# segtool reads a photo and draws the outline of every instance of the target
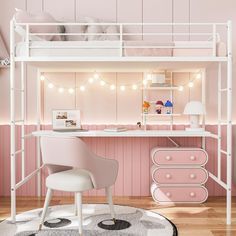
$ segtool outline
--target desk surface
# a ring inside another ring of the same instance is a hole
[[[68,137],[72,136],[77,137],[211,137],[212,135],[210,132],[206,131],[196,131],[174,130],[146,130],[148,131],[140,130],[129,130],[122,132],[106,132],[102,130],[92,130],[80,132],[58,132],[50,130],[43,130],[41,131],[36,131],[32,133],[33,135],[38,137],[43,136],[64,136]]]

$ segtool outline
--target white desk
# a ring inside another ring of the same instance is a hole
[[[146,130],[148,131],[140,130],[129,130],[122,132],[106,132],[102,130],[91,130],[83,132],[58,132],[50,130],[44,130],[40,131],[36,131],[32,133],[34,137],[35,135],[36,137],[45,136],[51,136],[82,137],[211,137],[214,135],[213,134],[207,131],[202,131],[198,132],[194,131],[176,130]]]

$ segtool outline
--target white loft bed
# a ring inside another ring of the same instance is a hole
[[[89,64],[93,65],[98,65],[104,68],[108,71],[116,68],[119,70],[130,71],[130,65],[133,71],[139,71],[145,68],[155,68],[161,64],[171,68],[176,64],[181,68],[182,63],[190,64],[190,66],[201,68],[203,74],[202,101],[205,105],[205,68],[208,63],[217,63],[218,67],[218,133],[214,134],[207,131],[194,133],[185,131],[179,131],[171,130],[158,132],[150,131],[139,131],[141,132],[130,131],[120,134],[108,134],[101,131],[90,131],[87,133],[71,133],[66,135],[97,137],[119,136],[132,137],[202,137],[202,148],[205,148],[205,138],[211,138],[216,139],[218,143],[218,169],[217,176],[209,172],[209,176],[227,191],[227,224],[231,224],[231,201],[232,157],[232,40],[232,26],[231,21],[224,23],[110,23],[86,23],[87,25],[115,25],[120,31],[115,34],[107,34],[118,36],[119,40],[109,41],[49,41],[35,40],[35,36],[40,37],[43,35],[55,35],[55,33],[31,33],[31,27],[52,25],[56,26],[61,25],[70,25],[72,26],[83,25],[84,23],[16,23],[13,19],[10,24],[11,40],[11,77],[10,75],[11,87],[11,216],[12,222],[16,222],[16,190],[24,184],[35,175],[37,175],[38,191],[39,197],[41,193],[40,184],[40,171],[43,166],[41,165],[40,152],[39,137],[43,135],[54,135],[54,133],[49,131],[40,131],[41,120],[40,89],[40,73],[51,71],[57,72],[62,71],[72,71],[80,65],[80,70],[85,70],[89,68]],[[25,134],[25,109],[24,105],[25,97],[25,72],[24,68],[26,63],[32,63],[38,67],[38,85],[37,104],[38,118],[37,123],[38,131],[33,134]],[[37,169],[27,176],[25,176],[25,139],[34,135],[38,137],[37,165]],[[126,27],[142,28],[155,26],[162,27],[179,27],[209,27],[208,31],[203,33],[165,33],[158,31],[129,33],[125,32]],[[221,146],[221,131],[222,127],[221,110],[222,105],[221,96],[223,92],[227,94],[227,147],[224,151]],[[15,93],[21,92],[21,120],[15,120]],[[21,154],[22,160],[22,177],[20,182],[16,183],[16,156]],[[21,88],[15,88],[15,66],[16,62],[21,62]],[[226,155],[227,169],[227,176],[226,183],[221,180],[221,154]],[[20,150],[16,150],[15,139],[16,125],[21,125],[21,131],[22,141]],[[222,89],[221,82],[221,67],[223,63],[227,65],[227,86]],[[218,26],[227,28],[226,38],[226,42],[221,42],[221,36],[217,30]],[[161,37],[171,36],[172,41],[164,44],[154,40],[156,36]],[[15,35],[18,27],[24,28],[21,34],[21,39],[17,41]],[[188,36],[188,41],[176,41],[172,40],[177,36]],[[197,37],[203,36],[208,38],[205,40],[197,40],[191,41],[191,37]],[[128,35],[139,39],[130,41],[125,39]],[[64,35],[82,35],[75,32]],[[152,40],[144,40],[152,36]],[[89,35],[98,35],[95,33]],[[65,68],[61,68],[63,64]]]

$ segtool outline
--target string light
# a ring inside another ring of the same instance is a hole
[[[147,80],[151,80],[152,78],[152,74],[148,73],[146,77]]]
[[[89,79],[89,83],[92,84],[94,82],[94,78],[90,77]]]
[[[132,87],[133,90],[137,90],[138,86],[135,84],[133,84]]]
[[[64,92],[64,88],[61,87],[58,89],[59,93],[63,93]]]
[[[95,80],[99,79],[99,74],[98,73],[94,73],[94,79],[97,79]]]
[[[143,85],[147,85],[148,81],[146,79],[144,80],[143,81]]]
[[[201,74],[199,72],[196,76],[197,79],[201,79]]]
[[[68,91],[71,95],[72,94],[74,93],[74,89],[73,88],[69,88]]]
[[[183,86],[179,86],[178,90],[181,91],[185,90],[184,89],[184,87]]]
[[[80,86],[80,90],[83,91],[85,91],[85,86]]]
[[[101,87],[102,85],[103,87],[106,83],[102,80],[100,82]]]
[[[191,89],[194,85],[194,84],[191,80],[188,84],[188,85]]]
[[[52,88],[51,89],[55,86],[51,83],[49,83],[48,86],[48,88]]]
[[[121,87],[120,85],[120,90],[123,91],[125,91],[126,88],[123,84]]]
[[[41,81],[44,81],[45,80],[45,76],[43,75],[41,75],[40,78]]]
[[[115,85],[111,84],[113,85],[110,85],[110,89],[113,90],[115,90],[116,86],[115,88]]]

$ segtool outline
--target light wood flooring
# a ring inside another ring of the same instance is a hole
[[[236,197],[233,198],[232,209],[232,226],[227,226],[225,222],[226,210],[225,197],[210,197],[206,203],[198,205],[182,205],[184,204],[176,205],[159,205],[154,202],[151,197],[114,197],[114,204],[126,205],[155,211],[163,215],[172,221],[177,227],[180,236],[236,236]],[[17,212],[19,213],[36,208],[40,208],[43,206],[44,198],[32,197],[17,197]],[[10,197],[0,197],[0,221],[10,216]],[[51,202],[51,205],[66,204],[72,204],[74,200],[70,197],[54,197]],[[83,203],[105,203],[105,197],[83,197]]]

